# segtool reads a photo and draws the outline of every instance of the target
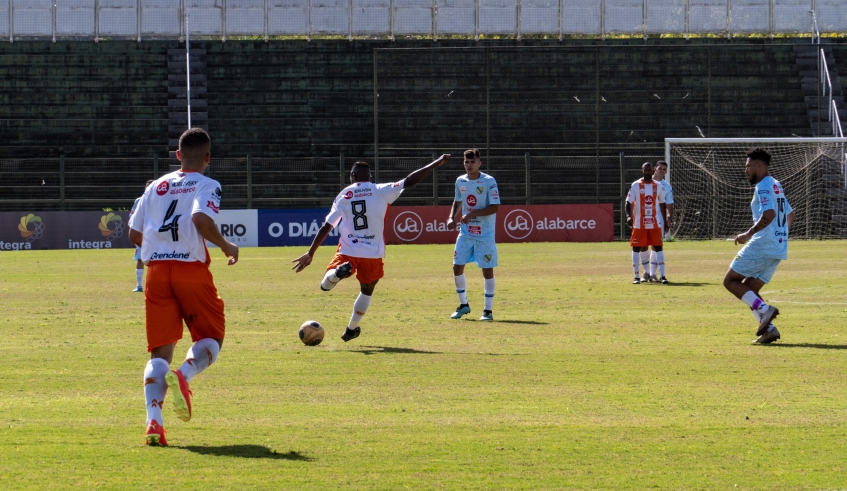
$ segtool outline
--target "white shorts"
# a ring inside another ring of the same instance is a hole
[[[495,268],[498,264],[498,256],[496,244],[493,238],[487,239],[475,239],[459,235],[454,250],[453,265],[463,265],[470,262],[475,262],[479,268]]]
[[[758,256],[755,251],[752,251],[745,246],[739,252],[731,264],[730,269],[748,278],[757,278],[765,283],[769,283],[782,259],[764,257]]]

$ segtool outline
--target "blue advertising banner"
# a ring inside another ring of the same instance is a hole
[[[323,224],[329,209],[302,209],[300,210],[258,210],[258,228],[259,234],[258,239],[260,247],[278,246],[309,246]],[[333,229],[322,245],[338,245],[338,229]]]

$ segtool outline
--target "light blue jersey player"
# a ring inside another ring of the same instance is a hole
[[[454,201],[447,223],[448,229],[454,230],[458,221],[460,233],[455,244],[453,266],[454,280],[460,305],[450,317],[457,320],[471,311],[466,293],[467,283],[463,267],[469,262],[475,262],[482,270],[484,281],[484,310],[480,321],[493,321],[493,302],[495,289],[494,268],[499,264],[495,238],[496,213],[500,204],[499,191],[495,179],[491,176],[480,172],[481,161],[478,149],[464,151],[464,166],[467,173],[456,180]],[[461,220],[458,215],[461,206]]]
[[[140,247],[136,246],[133,258],[136,262],[136,273],[137,287],[131,292],[144,292],[143,285],[144,264],[141,258],[141,251]],[[130,211],[130,217],[134,214],[142,198],[140,197],[135,199],[134,203]],[[145,185],[145,190],[154,181],[149,179]]]
[[[788,237],[790,228],[795,219],[795,215],[786,197],[781,184],[768,174],[771,155],[761,147],[748,150],[745,171],[751,184],[755,185],[754,195],[751,204],[754,225],[747,231],[736,236],[734,240],[735,244],[745,244],[736,256],[724,278],[724,286],[751,309],[758,324],[756,344],[769,344],[779,339],[781,335],[771,321],[780,313],[775,306],[766,304],[759,295],[760,289],[770,281],[781,260],[787,259]]]

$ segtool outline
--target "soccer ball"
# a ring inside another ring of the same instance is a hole
[[[324,337],[324,330],[321,324],[314,320],[309,320],[302,324],[299,331],[299,338],[306,346],[315,346],[320,344]]]

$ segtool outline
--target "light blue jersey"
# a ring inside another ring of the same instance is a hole
[[[494,204],[500,204],[500,198],[497,183],[493,177],[481,172],[478,179],[469,179],[467,174],[461,176],[456,180],[455,189],[455,201],[462,203],[462,215],[466,215],[472,211],[483,209]],[[460,227],[460,236],[468,237],[476,239],[494,239],[495,233],[496,213],[486,216],[476,217],[470,220],[468,224],[462,223]]]
[[[754,195],[751,205],[752,214],[754,224],[758,221],[767,209],[776,211],[776,216],[767,227],[755,234],[744,247],[760,258],[787,259],[788,238],[789,234],[787,216],[793,211],[785,195],[781,184],[770,176],[765,176],[755,187]]]

